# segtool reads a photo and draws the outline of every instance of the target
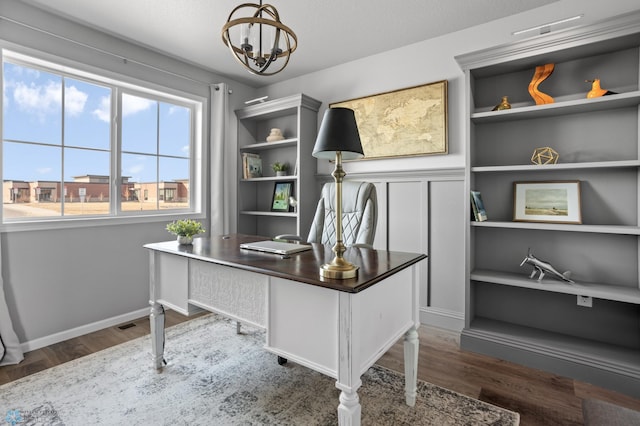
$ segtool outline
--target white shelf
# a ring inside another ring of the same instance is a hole
[[[299,114],[301,108],[318,109],[320,102],[302,94],[297,94],[286,97],[250,105],[241,109],[236,112],[237,117],[241,120],[264,121],[271,120],[275,118]]]
[[[471,172],[476,173],[499,172],[547,172],[561,170],[599,169],[634,168],[640,167],[640,160],[626,160],[622,161],[610,161],[594,162],[572,163],[567,163],[540,165],[531,164],[523,165],[495,166],[479,166],[471,167]]]
[[[541,230],[552,231],[563,231],[589,233],[613,234],[624,235],[640,235],[640,227],[636,226],[602,225],[566,224],[545,223],[531,222],[488,221],[480,222],[470,221],[471,227],[483,227],[494,228],[517,229]]]
[[[617,285],[600,283],[589,283],[577,282],[573,284],[554,279],[546,275],[544,279],[540,282],[535,279],[529,279],[527,273],[519,274],[487,270],[474,270],[470,276],[471,280],[517,287],[574,295],[589,296],[594,298],[636,304],[640,305],[640,288],[625,287]]]
[[[640,377],[640,350],[595,341],[553,332],[490,319],[476,316],[469,327],[463,331],[463,335],[488,341],[496,342],[522,350],[526,350],[544,355],[572,361],[587,365],[596,365],[607,370],[633,377]]]
[[[244,146],[239,148],[240,152],[253,151],[259,151],[286,147],[295,146],[298,142],[298,138],[290,138],[279,141],[267,142],[261,142]]]
[[[293,218],[297,217],[297,213],[293,212],[282,212],[260,211],[242,211],[239,213],[243,215],[256,216],[281,217],[293,217]]]
[[[570,114],[590,112],[620,108],[630,107],[640,105],[640,91],[633,91],[619,94],[590,99],[581,99],[541,105],[536,105],[497,111],[478,112],[471,114],[471,121],[477,123],[483,123],[531,119]]]
[[[271,176],[255,178],[241,179],[241,182],[256,182],[285,181],[296,180],[298,177],[295,175],[288,175],[284,176]]]

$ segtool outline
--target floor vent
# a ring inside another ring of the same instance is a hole
[[[117,327],[121,330],[125,330],[137,326],[133,323],[128,323],[130,324],[127,324],[119,326]]]

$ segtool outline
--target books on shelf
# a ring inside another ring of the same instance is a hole
[[[471,220],[480,222],[485,221],[488,219],[487,215],[481,195],[480,191],[471,191]]]
[[[243,153],[242,156],[243,178],[246,179],[262,177],[262,160],[260,155],[251,153]]]

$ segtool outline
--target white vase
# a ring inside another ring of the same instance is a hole
[[[177,242],[182,245],[185,245],[192,244],[193,240],[193,237],[191,236],[182,236],[178,235],[177,238]]]
[[[286,176],[286,174],[287,176],[286,171],[276,171],[276,176]]]

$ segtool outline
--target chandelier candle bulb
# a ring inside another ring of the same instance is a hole
[[[244,45],[248,45],[248,38],[249,30],[248,25],[240,25],[240,43],[244,50]]]

